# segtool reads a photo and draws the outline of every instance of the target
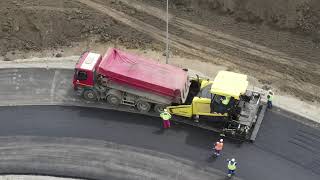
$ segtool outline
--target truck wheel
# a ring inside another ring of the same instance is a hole
[[[92,90],[88,90],[84,91],[84,94],[83,95],[86,100],[90,101],[94,101],[98,98],[97,97],[96,93]]]
[[[143,101],[138,101],[136,105],[137,109],[141,112],[148,112],[151,108],[151,104],[147,102]]]
[[[155,103],[154,110],[154,111],[158,113],[162,113],[166,107],[164,106],[166,105],[156,104]]]
[[[120,98],[115,95],[112,95],[112,94],[107,97],[107,102],[112,105],[117,106],[118,106],[121,102]]]

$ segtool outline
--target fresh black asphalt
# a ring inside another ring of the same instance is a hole
[[[29,136],[70,137],[85,138],[110,141],[116,143],[134,146],[166,153],[191,160],[197,163],[199,167],[208,166],[224,171],[226,170],[226,159],[234,157],[238,162],[237,176],[250,180],[272,180],[276,179],[283,180],[320,180],[320,130],[304,125],[299,122],[292,119],[277,112],[270,111],[266,113],[263,123],[255,143],[246,143],[240,144],[228,139],[225,140],[225,147],[222,155],[217,159],[210,158],[212,152],[210,149],[218,138],[217,134],[209,132],[204,130],[182,125],[175,125],[169,130],[164,132],[160,130],[161,124],[161,120],[157,118],[123,112],[90,108],[53,106],[24,106],[20,107],[0,107],[0,113],[1,123],[0,136],[14,136],[18,135]]]

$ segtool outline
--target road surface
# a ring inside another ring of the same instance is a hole
[[[157,118],[141,115],[115,111],[90,108],[51,106],[26,106],[22,107],[0,107],[1,122],[0,127],[0,139],[7,136],[26,136],[57,137],[61,138],[68,137],[97,140],[102,140],[150,150],[157,152],[167,153],[176,157],[185,159],[195,162],[195,167],[202,168],[207,167],[225,171],[226,158],[230,158],[235,157],[239,163],[237,176],[244,179],[253,180],[257,179],[264,180],[271,180],[275,179],[288,180],[299,180],[303,179],[316,180],[320,179],[320,131],[293,120],[288,116],[281,115],[277,112],[267,112],[258,136],[254,144],[246,143],[241,145],[229,140],[225,139],[225,148],[221,157],[215,160],[210,157],[211,153],[210,149],[214,141],[218,139],[216,134],[199,129],[181,125],[176,125],[168,131],[164,132],[160,131],[161,121]],[[0,140],[0,145],[4,141]]]

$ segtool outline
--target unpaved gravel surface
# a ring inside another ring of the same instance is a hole
[[[182,6],[176,6],[170,5],[170,37],[173,54],[191,58],[197,63],[199,60],[224,66],[228,69],[245,73],[257,78],[267,88],[271,87],[279,89],[283,92],[297,96],[303,100],[320,102],[320,66],[319,62],[320,52],[319,44],[313,42],[310,37],[296,34],[271,28],[265,24],[249,24],[245,22],[238,22],[232,17],[220,15],[212,11],[202,12],[196,9]],[[62,46],[72,46],[72,42],[92,39],[99,42],[111,44],[121,44],[128,48],[149,49],[160,51],[164,49],[165,31],[165,20],[164,1],[146,0],[62,0],[52,1],[46,0],[42,1],[37,0],[13,1],[5,0],[0,2],[3,14],[0,19],[2,30],[0,34],[0,52],[6,56],[5,60],[9,60],[13,50],[41,50],[45,48],[56,48]],[[85,48],[95,48],[89,45]],[[75,55],[81,53],[77,51]]]

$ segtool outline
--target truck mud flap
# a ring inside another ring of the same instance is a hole
[[[262,107],[260,111],[256,122],[250,138],[250,141],[253,142],[254,142],[256,138],[261,125],[264,117],[264,115],[266,111],[267,106],[266,105],[262,105]]]

